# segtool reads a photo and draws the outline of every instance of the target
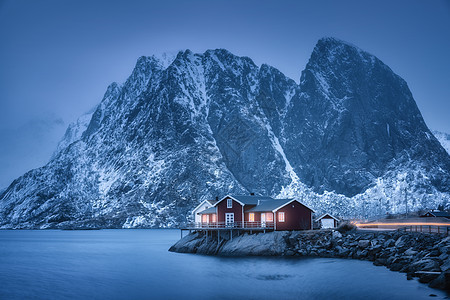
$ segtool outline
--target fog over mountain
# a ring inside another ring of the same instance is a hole
[[[406,82],[376,57],[348,43],[332,38],[325,38],[318,41],[298,84],[274,68],[264,64],[258,67],[249,57],[238,57],[224,49],[210,50],[200,54],[182,50],[172,61],[162,61],[153,56],[139,58],[131,75],[123,84],[113,83],[108,87],[103,99],[96,109],[69,126],[51,161],[43,167],[28,172],[13,182],[0,196],[0,228],[130,227],[172,227],[186,220],[187,213],[202,200],[231,193],[254,193],[283,197],[297,197],[320,212],[326,211],[343,217],[370,216],[424,208],[435,208],[441,204],[448,206],[450,198],[450,156],[427,127]]]

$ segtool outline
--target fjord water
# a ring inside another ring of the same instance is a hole
[[[370,262],[344,259],[306,258],[271,258],[255,257],[227,258],[168,252],[169,247],[180,238],[179,230],[110,230],[88,231],[47,231],[0,231],[0,299],[224,299],[430,299],[430,293],[444,299],[445,293],[432,289],[414,280],[407,282],[405,274],[390,271],[384,267],[375,267]]]

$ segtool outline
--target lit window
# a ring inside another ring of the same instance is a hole
[[[285,222],[285,213],[283,212],[279,212],[278,215],[279,222]]]
[[[232,208],[232,199],[227,199],[227,208]]]
[[[271,213],[266,213],[266,221],[269,222],[273,222],[273,214]]]
[[[212,214],[212,222],[215,223],[216,221],[217,214],[216,216],[216,214]]]
[[[203,214],[202,217],[202,222],[205,223],[209,223],[209,215],[205,214]]]
[[[255,221],[255,217],[254,213],[249,213],[249,220],[250,222],[254,222]]]

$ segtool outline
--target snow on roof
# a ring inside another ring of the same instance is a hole
[[[315,212],[313,209],[298,200],[294,199],[275,199],[271,197],[267,196],[245,195],[227,195],[215,203],[214,206],[217,206],[218,203],[229,197],[240,203],[242,205],[253,205],[257,206],[247,211],[259,212],[257,211],[275,211],[279,209],[289,203],[295,201],[299,203],[307,208],[313,212]]]
[[[249,212],[269,212],[283,206],[292,201],[292,199],[271,199],[273,200],[269,200],[261,201],[260,204],[255,207],[247,211]]]
[[[266,196],[248,195],[227,195],[214,204],[215,205],[223,200],[228,197],[232,198],[238,202],[242,205],[258,205],[259,202],[263,201],[272,200],[276,200],[271,197]]]
[[[429,213],[435,216],[436,217],[450,217],[450,214],[444,211],[429,211],[426,213]]]
[[[216,207],[211,207],[198,213],[199,214],[212,214],[216,213],[217,209]]]
[[[335,217],[328,213],[327,213],[323,214],[323,215],[316,219],[316,221],[318,221],[325,217],[326,216],[328,216],[336,220],[337,221],[339,221],[339,219]]]
[[[194,212],[197,210],[206,202],[213,206],[215,205],[216,201],[214,200],[205,200],[201,202],[198,206],[193,209],[193,213]]]

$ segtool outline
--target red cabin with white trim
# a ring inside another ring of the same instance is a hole
[[[264,228],[276,230],[308,230],[313,228],[312,216],[313,210],[296,199],[274,199],[270,197],[262,196],[252,196],[228,195],[215,203],[214,207],[199,213],[199,214],[210,216],[204,220],[215,218],[217,222],[212,222],[207,226],[220,228],[223,227],[246,228]]]

